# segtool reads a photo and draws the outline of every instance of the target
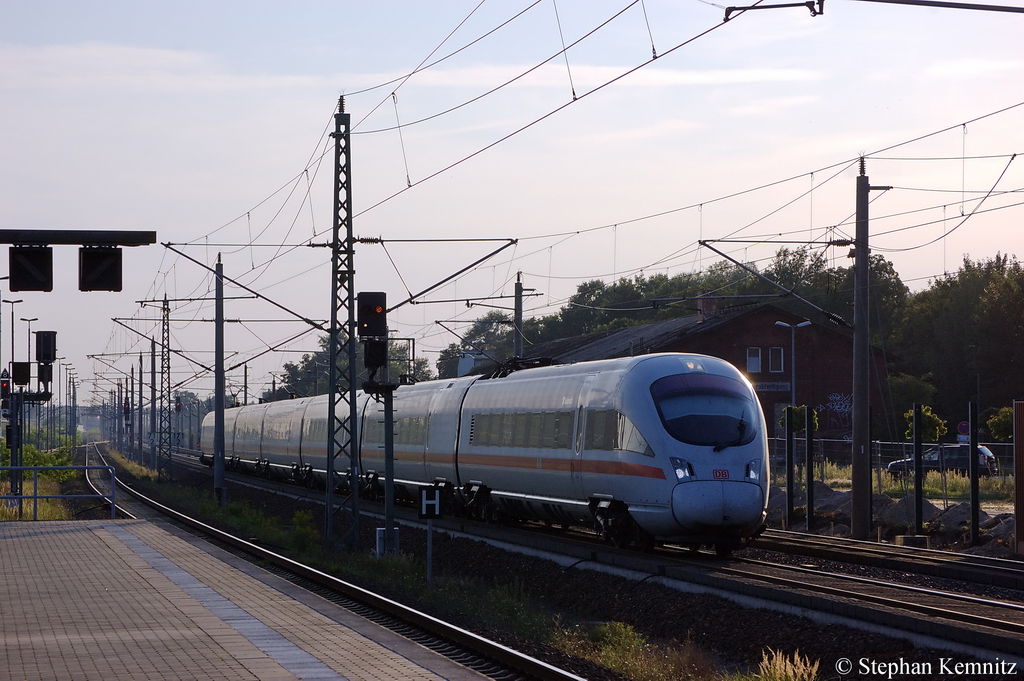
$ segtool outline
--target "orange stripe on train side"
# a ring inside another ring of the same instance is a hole
[[[455,461],[454,453],[427,453],[425,456],[421,451],[413,452],[403,452],[397,449],[395,452],[395,461],[402,461],[421,462],[425,459],[427,463],[442,464],[446,464],[453,465]],[[362,457],[369,459],[384,459],[384,450],[375,448],[362,448],[361,453]]]
[[[509,455],[495,455],[463,454],[459,456],[460,464],[496,466],[508,468],[535,469],[564,472],[573,472],[579,464],[575,459],[558,458],[529,457]],[[666,479],[664,471],[657,467],[618,461],[606,461],[584,460],[582,464],[582,472],[609,475],[620,475],[661,479]]]
[[[453,453],[447,453],[429,452],[425,454],[425,461],[429,463],[444,464],[455,464],[455,457]]]

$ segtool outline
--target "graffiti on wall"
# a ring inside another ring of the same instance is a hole
[[[816,407],[819,421],[819,430],[851,429],[852,417],[852,394],[831,393],[828,398],[828,403]]]

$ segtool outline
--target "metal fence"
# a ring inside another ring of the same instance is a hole
[[[97,498],[108,499],[111,507],[111,519],[116,519],[116,485],[115,472],[113,466],[97,465],[88,465],[86,466],[0,466],[0,471],[33,471],[33,477],[32,494],[24,494],[20,495],[8,493],[4,498],[9,508],[20,508],[24,501],[31,499],[33,504],[33,520],[38,520],[38,499],[84,498]],[[77,470],[81,471],[96,470],[107,470],[110,475],[110,494],[43,495],[38,494],[38,476],[40,471],[47,472],[57,470]]]
[[[814,439],[813,443],[815,460],[819,462],[828,461],[840,466],[850,466],[852,462],[852,443],[847,440]],[[911,458],[913,454],[913,447],[911,442],[896,442],[872,441],[872,468],[878,471],[884,470],[889,463],[896,460]],[[991,451],[998,461],[999,477],[1013,476],[1014,472],[1014,456],[1012,443],[980,443]],[[769,446],[773,469],[784,470],[786,443],[784,438],[769,438]],[[800,466],[806,459],[806,439],[798,436],[794,440],[795,461]],[[936,443],[923,443],[923,451]]]

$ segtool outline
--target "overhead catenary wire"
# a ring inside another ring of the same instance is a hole
[[[617,224],[621,224],[623,222],[619,221],[615,223]],[[308,185],[308,174],[306,174],[307,183]],[[315,232],[315,229],[314,230]],[[407,288],[408,290],[408,287]]]
[[[567,48],[566,47],[560,19],[557,6],[557,0],[552,0],[556,22],[562,46],[562,55],[564,58],[573,101],[577,99],[577,97],[572,79],[571,69],[569,64]]]
[[[531,4],[505,21],[463,46],[429,64],[424,63],[429,56],[414,69],[407,73],[379,84],[345,93],[347,97],[351,97],[389,86],[395,83],[404,82],[414,75],[438,65],[488,37],[524,15],[544,0],[535,0]],[[451,35],[440,43],[443,45]]]

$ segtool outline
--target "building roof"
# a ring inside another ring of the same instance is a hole
[[[698,314],[614,330],[558,339],[532,346],[525,350],[524,355],[531,358],[550,357],[562,363],[568,363],[629,356],[659,352],[678,344],[685,337],[704,333],[768,307],[777,309],[781,313],[793,315],[792,305],[772,303],[761,303],[721,311],[702,322]],[[809,316],[816,324],[844,335],[851,335],[848,330],[842,329],[822,316],[805,309],[800,312],[812,312]]]

